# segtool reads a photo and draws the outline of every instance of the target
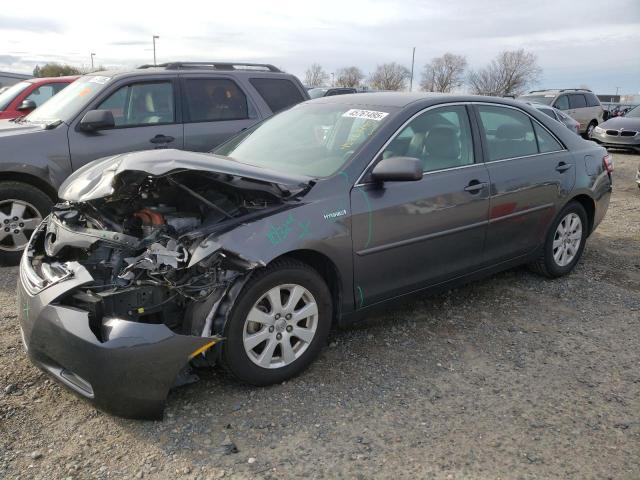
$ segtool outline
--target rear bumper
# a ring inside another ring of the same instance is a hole
[[[32,362],[69,388],[108,413],[131,418],[157,419],[162,417],[166,396],[181,369],[188,363],[191,353],[211,342],[212,338],[176,334],[163,324],[147,324],[112,318],[103,321],[99,339],[90,327],[89,312],[60,304],[57,300],[65,294],[93,280],[88,271],[76,262],[67,265],[72,274],[67,278],[46,288],[33,287],[34,272],[25,253],[21,264],[17,290],[18,312],[23,341]]]

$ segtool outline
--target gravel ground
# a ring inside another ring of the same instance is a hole
[[[205,372],[201,382],[171,393],[164,422],[133,421],[110,417],[68,392],[29,363],[20,344],[15,305],[16,268],[3,268],[0,283],[0,478],[45,479],[68,478],[190,478],[403,478],[470,479],[593,478],[640,479],[640,192],[632,180],[640,157],[616,152],[615,190],[607,217],[589,241],[582,260],[573,274],[551,282],[519,268],[444,294],[421,299],[371,318],[354,328],[332,333],[331,344],[307,373],[285,384],[260,389],[241,385],[215,372]]]

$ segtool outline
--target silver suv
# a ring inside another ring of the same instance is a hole
[[[597,97],[591,90],[585,89],[548,89],[546,90],[534,90],[518,98],[518,100],[534,103],[546,104],[562,111],[580,123],[579,129],[579,133],[583,134],[588,139],[596,126],[604,121],[604,110]]]
[[[310,98],[297,77],[265,64],[176,62],[155,66],[145,66],[126,72],[98,72],[82,76],[59,94],[25,117],[12,121],[0,121],[0,264],[16,263],[28,238],[57,200],[57,188],[73,171],[98,158],[134,151],[162,148],[207,152],[237,133],[250,127],[277,112]]]

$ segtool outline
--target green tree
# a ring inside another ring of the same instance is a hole
[[[41,67],[38,65],[35,67],[33,73],[35,77],[55,77],[73,75],[78,75],[81,73],[79,69],[70,65],[66,65],[55,63],[48,63]]]

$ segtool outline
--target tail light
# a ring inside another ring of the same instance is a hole
[[[606,154],[603,158],[603,165],[605,170],[610,174],[614,171],[614,167],[613,160],[612,156],[610,154]]]

